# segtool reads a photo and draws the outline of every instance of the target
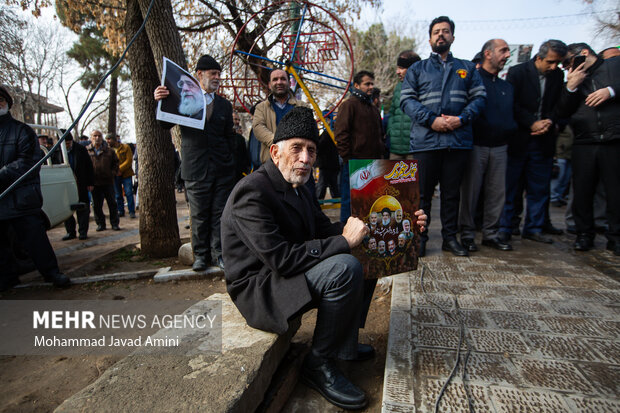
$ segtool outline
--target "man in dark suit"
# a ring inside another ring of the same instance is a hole
[[[227,289],[233,301],[250,326],[282,335],[288,328],[288,322],[311,308],[318,308],[317,319],[311,350],[304,360],[301,378],[305,383],[319,391],[328,401],[344,409],[361,409],[367,405],[365,393],[346,378],[333,359],[360,360],[371,358],[375,354],[371,346],[358,344],[358,327],[368,308],[363,305],[363,272],[361,264],[350,253],[370,232],[361,219],[350,217],[345,224],[330,222],[313,201],[313,196],[305,184],[311,175],[318,143],[318,131],[311,109],[295,106],[278,124],[270,150],[270,159],[256,171],[243,179],[237,184],[228,199],[222,218],[222,240],[226,274]],[[423,228],[426,218],[422,211],[417,211],[418,223]]]
[[[506,200],[500,221],[499,241],[507,242],[512,232],[511,220],[514,213],[514,198],[520,195],[517,190],[519,178],[524,174],[527,197],[526,217],[522,237],[538,242],[553,243],[552,239],[542,234],[548,200],[555,143],[555,127],[556,123],[555,108],[561,93],[563,82],[563,71],[557,67],[563,60],[567,52],[567,46],[559,40],[548,40],[541,45],[538,53],[532,60],[510,68],[506,80],[514,86],[514,112],[518,127],[516,135],[508,141],[508,160],[506,176]]]
[[[194,257],[193,271],[204,271],[210,263],[215,263],[223,269],[220,229],[220,219],[227,198],[234,185],[234,172],[233,143],[234,135],[231,103],[215,93],[220,84],[221,67],[210,55],[202,55],[196,66],[196,77],[205,93],[206,107],[206,122],[203,130],[184,126],[180,126],[182,139],[181,148],[181,176],[184,181],[190,208],[191,222],[191,238]],[[155,88],[154,97],[156,101],[166,98],[171,93],[164,85]],[[173,124],[162,122],[162,127],[171,128]]]
[[[92,162],[87,149],[84,146],[74,143],[73,137],[70,132],[65,139],[69,162],[76,178],[79,202],[83,203],[84,207],[76,211],[79,236],[80,241],[87,239],[87,234],[89,226],[90,204],[88,192],[93,190],[94,186],[94,172]],[[76,221],[73,215],[64,222],[67,233],[61,240],[70,240],[76,238]]]

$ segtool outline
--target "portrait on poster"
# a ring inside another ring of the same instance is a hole
[[[161,85],[166,86],[170,93],[168,97],[159,101],[157,108],[156,119],[167,122],[199,129],[204,129],[206,113],[206,103],[204,95],[199,82],[190,73],[183,69],[172,61],[164,57]]]
[[[417,269],[419,239],[414,212],[419,209],[419,190],[417,160],[394,161],[386,160],[349,160],[351,192],[351,203],[352,215],[363,220],[369,229],[369,234],[359,246],[353,249],[352,254],[358,258],[363,265],[366,278],[378,278]]]

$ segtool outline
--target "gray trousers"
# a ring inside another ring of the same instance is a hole
[[[496,239],[499,228],[499,220],[504,207],[507,160],[507,145],[492,147],[474,145],[470,155],[469,165],[466,169],[461,185],[461,193],[459,215],[459,226],[461,234],[461,239],[466,238],[473,239],[475,235],[475,225],[474,220],[476,209],[482,186],[484,186],[483,222],[482,229],[483,240]]]
[[[221,246],[220,219],[228,197],[234,186],[234,180],[232,176],[215,177],[210,173],[206,180],[198,181],[185,180],[186,193],[190,209],[191,223],[191,242],[194,255],[202,257],[208,263],[217,260],[222,253]]]
[[[318,308],[317,318],[312,345],[312,352],[316,357],[327,358],[354,359],[357,355],[358,331],[361,315],[364,289],[363,268],[359,261],[350,254],[340,254],[328,258],[313,267],[304,274],[312,297],[311,306]]]

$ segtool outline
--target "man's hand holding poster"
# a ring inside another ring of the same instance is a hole
[[[156,119],[167,122],[199,129],[204,129],[206,113],[205,109],[206,105],[204,94],[198,81],[189,73],[170,60],[164,57],[162,76],[162,85],[166,87],[170,93],[167,98],[160,100],[157,108]]]
[[[360,260],[364,268],[366,278],[378,278],[417,269],[419,239],[414,212],[419,208],[419,190],[417,160],[394,161],[386,160],[350,160],[349,164],[350,174],[352,215],[363,220],[370,229],[370,233],[360,246],[356,247],[351,253]]]

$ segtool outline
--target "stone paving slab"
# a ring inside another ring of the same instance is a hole
[[[431,247],[429,256],[420,259],[419,270],[394,276],[392,315],[384,385],[383,412],[433,412],[439,394],[455,365],[457,345],[463,326],[460,364],[452,381],[445,391],[438,409],[443,412],[469,412],[470,401],[475,412],[620,412],[620,283],[607,274],[620,274],[620,259],[603,250],[597,254],[605,256],[605,273],[600,272],[592,259],[575,253],[560,244],[542,245],[528,241],[515,241],[515,252],[503,253],[483,248],[469,257],[455,257]],[[468,349],[470,353],[464,371],[463,366]],[[409,331],[401,331],[409,322]]]

